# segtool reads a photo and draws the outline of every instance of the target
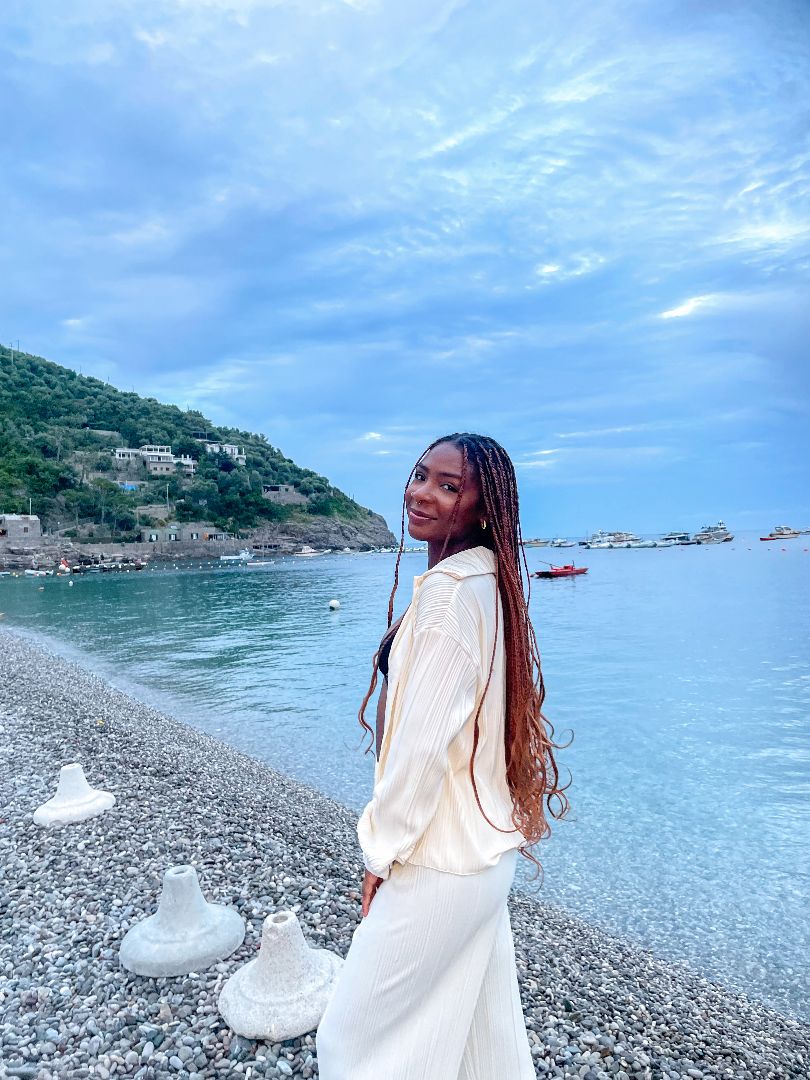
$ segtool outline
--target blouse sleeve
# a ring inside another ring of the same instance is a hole
[[[432,627],[416,631],[408,664],[408,673],[400,688],[399,721],[393,733],[385,770],[358,822],[357,831],[366,869],[382,878],[388,878],[393,861],[406,862],[436,813],[447,766],[449,747],[474,709],[477,684],[477,666],[457,639],[440,629]]]

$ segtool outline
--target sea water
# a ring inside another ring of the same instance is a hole
[[[539,896],[784,1010],[810,1017],[807,965],[810,933],[810,537],[764,544],[751,534],[722,545],[631,550],[526,549],[530,569],[574,558],[589,573],[563,580],[532,580],[531,611],[541,650],[547,694],[544,711],[560,741],[574,740],[556,755],[573,809],[537,850],[545,872]],[[373,786],[374,758],[356,715],[371,674],[371,658],[383,631],[395,556],[341,554],[308,559],[286,557],[261,566],[194,565],[61,579],[0,578],[0,605],[8,625],[34,632],[128,691],[361,811]],[[413,577],[426,569],[425,554],[403,554],[395,611],[400,612],[411,598]],[[519,858],[517,884],[526,888],[534,866]],[[374,728],[374,698],[365,715]]]

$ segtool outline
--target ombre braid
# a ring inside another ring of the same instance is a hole
[[[462,450],[462,477],[449,527],[439,559],[443,558],[453,528],[470,467],[477,474],[489,529],[481,533],[480,543],[492,549],[496,556],[496,583],[501,599],[505,655],[506,705],[504,751],[507,779],[513,802],[513,830],[501,829],[489,820],[481,805],[474,774],[474,761],[479,739],[479,715],[492,677],[495,655],[494,645],[485,688],[476,709],[469,771],[479,810],[491,826],[501,832],[520,831],[527,842],[518,849],[542,872],[542,865],[528,849],[551,833],[544,804],[553,818],[562,819],[571,807],[565,792],[570,783],[560,787],[559,774],[553,751],[571,745],[554,743],[554,727],[541,713],[545,694],[539,649],[529,613],[531,581],[522,541],[516,474],[511,460],[502,446],[490,437],[467,433],[456,433],[434,440],[417,461],[440,443],[450,443]],[[359,722],[371,735],[374,746],[374,734],[363,715],[377,684],[379,654],[386,641],[393,636],[392,618],[404,540],[405,498],[403,494],[400,540],[388,610],[387,631],[374,657],[371,682],[358,713]],[[413,466],[405,486],[406,493],[417,465]],[[498,608],[496,604],[495,644],[498,636]]]

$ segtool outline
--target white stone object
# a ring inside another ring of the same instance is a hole
[[[336,599],[329,600],[329,606],[330,610],[338,610],[340,607],[340,601]]]
[[[113,794],[90,787],[80,763],[72,763],[61,767],[56,794],[36,810],[33,817],[36,824],[44,826],[59,826],[70,823],[82,821],[101,814],[113,806],[115,799]]]
[[[137,974],[152,977],[178,976],[205,969],[228,956],[240,946],[245,937],[245,922],[234,908],[208,903],[203,896],[195,868],[190,865],[178,865],[166,870],[157,912],[131,927],[122,940],[119,955],[121,965]]]
[[[236,971],[224,985],[219,998],[218,1010],[234,1032],[245,1037],[276,1042],[297,1037],[316,1028],[323,1016],[343,960],[328,950],[308,947],[295,912],[288,910],[266,916],[264,921],[261,946],[258,956]]]

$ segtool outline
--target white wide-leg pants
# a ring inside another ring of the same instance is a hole
[[[534,1080],[535,1074],[520,1000],[513,939],[507,904],[518,852],[514,849],[505,853],[496,865],[473,875],[459,875],[410,864],[396,864],[373,898],[369,912],[354,932],[352,943],[316,1035],[319,1080]]]

